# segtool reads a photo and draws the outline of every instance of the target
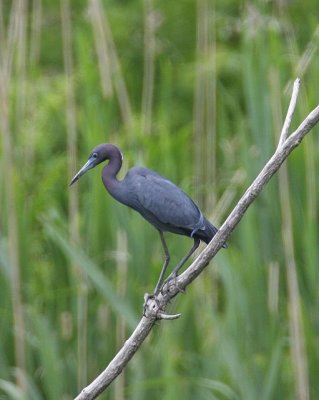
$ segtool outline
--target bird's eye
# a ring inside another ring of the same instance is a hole
[[[97,153],[93,153],[92,156],[92,157],[96,159],[98,156],[98,154]]]

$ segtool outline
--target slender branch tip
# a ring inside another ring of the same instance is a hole
[[[300,78],[296,78],[294,82],[293,87],[290,103],[288,108],[286,117],[283,126],[280,136],[278,145],[276,151],[278,151],[282,146],[288,137],[289,130],[294,112],[295,112],[296,105],[300,87]]]

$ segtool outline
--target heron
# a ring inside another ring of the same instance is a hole
[[[209,222],[195,202],[181,189],[168,179],[154,171],[144,167],[135,166],[128,170],[123,180],[118,180],[117,175],[122,166],[123,156],[118,147],[113,144],[105,143],[97,146],[93,149],[87,161],[71,180],[70,186],[89,170],[103,162],[108,161],[102,170],[102,181],[107,191],[114,199],[136,211],[158,230],[164,253],[164,262],[153,295],[158,295],[165,283],[171,279],[177,277],[179,271],[199,246],[201,241],[208,244],[217,232],[217,228]],[[170,261],[170,253],[164,237],[164,231],[193,238],[193,246],[189,251],[180,261],[166,280],[164,281],[165,274]],[[226,248],[227,244],[222,245]]]

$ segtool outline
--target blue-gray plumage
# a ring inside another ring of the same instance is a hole
[[[122,155],[119,149],[113,144],[101,144],[94,148],[87,162],[74,177],[71,181],[71,185],[75,182],[87,171],[104,161],[109,160],[102,170],[102,180],[107,191],[118,201],[137,211],[159,231],[165,255],[165,261],[157,284],[154,292],[155,296],[161,289],[165,272],[170,258],[169,252],[162,232],[170,232],[193,238],[194,244],[192,248],[175,268],[170,277],[175,277],[182,266],[199,246],[201,240],[208,244],[218,230],[205,217],[199,208],[190,197],[168,179],[149,169],[141,167],[134,167],[129,170],[123,180],[119,181],[116,177],[122,165]]]

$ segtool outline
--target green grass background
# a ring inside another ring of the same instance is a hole
[[[182,0],[176,1],[140,0],[98,0],[84,1],[15,0],[0,2],[0,107],[1,111],[0,176],[0,399],[70,400],[105,367],[134,327],[142,312],[143,294],[154,289],[163,259],[158,233],[137,214],[116,203],[104,190],[97,167],[70,189],[69,181],[97,143],[108,142],[116,143],[124,154],[123,172],[133,165],[145,165],[170,178],[196,199],[209,218],[217,224],[222,222],[275,149],[290,97],[293,79],[301,77],[301,88],[292,129],[319,103],[318,76],[319,14],[317,0],[291,1]],[[159,324],[122,375],[100,399],[222,400],[319,399],[319,298],[318,201],[319,133],[316,127],[290,158],[281,174],[273,179],[254,203],[229,239],[229,249],[219,253],[206,271],[171,306],[170,311],[183,313],[179,320]],[[191,246],[190,239],[167,234],[173,266]]]

